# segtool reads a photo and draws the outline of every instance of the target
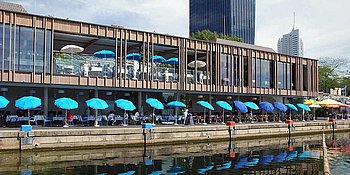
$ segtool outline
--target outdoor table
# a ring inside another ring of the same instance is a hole
[[[59,125],[62,123],[63,126],[65,118],[66,117],[59,116],[57,117],[52,117],[52,122],[58,126]]]

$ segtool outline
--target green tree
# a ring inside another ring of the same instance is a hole
[[[243,42],[243,41],[240,37],[229,35],[218,34],[217,32],[213,32],[209,30],[203,30],[201,31],[200,31],[192,33],[191,34],[190,38],[202,40],[209,41],[217,39],[223,39],[233,41],[239,42]]]
[[[343,86],[342,79],[337,73],[343,66],[347,64],[347,60],[344,58],[339,58],[325,57],[319,59],[319,65],[318,69],[319,77],[319,87],[320,91],[327,92],[329,92],[331,88],[338,88],[342,86]]]

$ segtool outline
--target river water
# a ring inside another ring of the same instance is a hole
[[[38,174],[64,174],[71,175],[75,174],[108,175],[116,175],[149,174],[153,175],[164,174],[248,174],[287,174],[300,175],[298,174],[318,175],[322,170],[322,157],[320,149],[322,142],[322,135],[314,135],[312,136],[294,137],[290,139],[286,138],[252,140],[242,141],[223,142],[160,146],[149,146],[145,149],[141,147],[130,147],[89,149],[79,150],[43,151],[5,152],[0,152],[0,174],[21,174],[25,175]],[[349,168],[350,162],[349,150],[350,146],[350,133],[345,133],[335,135],[336,140],[332,142],[332,136],[327,134],[327,142],[331,148],[329,155],[332,173],[341,175],[346,174],[350,174]]]

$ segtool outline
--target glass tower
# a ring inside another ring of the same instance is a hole
[[[245,43],[254,44],[255,38],[255,14],[256,0],[190,0],[190,33],[191,33],[207,29],[211,31],[228,35],[233,35],[242,38]]]

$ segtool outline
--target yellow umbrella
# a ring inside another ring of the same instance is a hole
[[[320,106],[327,106],[325,107],[330,106],[334,106],[338,105],[338,106],[342,104],[342,103],[339,102],[331,99],[326,99],[324,100],[323,100],[320,102],[319,103]]]
[[[305,100],[304,103],[306,105],[318,104],[318,102],[317,101],[312,99],[307,99],[309,100]]]

